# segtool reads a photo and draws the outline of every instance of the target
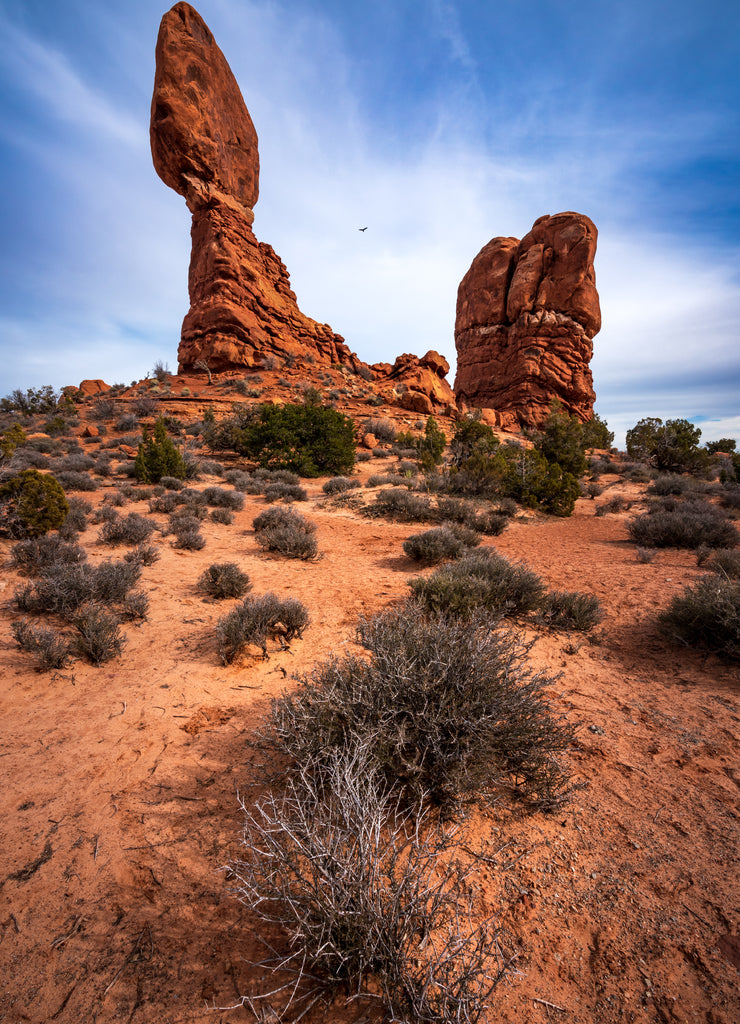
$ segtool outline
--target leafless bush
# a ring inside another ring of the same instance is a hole
[[[326,784],[320,790],[308,766],[303,766],[281,794],[268,796],[253,808],[244,803],[243,857],[228,866],[238,899],[264,922],[284,928],[290,949],[264,964],[287,980],[273,995],[283,993],[283,1014],[293,1006],[304,1013],[325,995],[327,1002],[342,986],[351,998],[368,997],[368,981],[379,995],[390,1019],[407,1024],[472,1024],[479,1020],[494,989],[512,967],[501,951],[497,932],[489,920],[474,928],[475,897],[470,881],[471,870],[452,855],[457,829],[439,824],[421,804],[405,809],[386,787],[362,746],[330,755]],[[253,1009],[258,997],[242,999]]]
[[[301,637],[310,620],[306,607],[296,599],[282,599],[269,592],[263,595],[248,597],[218,621],[216,631],[219,654],[224,665],[232,663],[249,644],[261,648],[263,657],[267,659],[267,644],[269,639],[278,639],[285,648],[294,637]]]
[[[282,501],[288,503],[295,501],[306,501],[308,497],[306,490],[302,486],[295,484],[288,484],[278,481],[267,484],[264,489],[264,493],[265,499],[269,502]]]
[[[204,488],[203,494],[205,501],[208,505],[238,511],[242,509],[244,504],[244,494],[238,490],[229,490],[215,486]]]
[[[330,495],[344,492],[350,489],[358,488],[360,484],[359,480],[342,476],[329,478],[322,486],[323,493]]]
[[[403,550],[408,556],[417,561],[428,565],[435,564],[443,560],[457,558],[467,549],[467,545],[458,532],[447,526],[443,526],[409,536],[403,543]],[[475,544],[480,542],[480,537],[471,531]]]
[[[288,509],[274,507],[261,512],[253,521],[257,542],[263,548],[289,557],[307,559],[315,557],[319,551],[315,535],[316,525],[298,513]]]
[[[657,554],[657,549],[650,547],[637,546],[636,551],[636,556],[639,562],[645,564],[649,564],[654,560]]]
[[[234,521],[234,513],[230,510],[226,508],[214,508],[210,514],[210,519],[222,525],[231,525]]]
[[[148,618],[149,602],[149,597],[143,590],[138,590],[127,593],[121,604],[122,617],[127,620],[137,620],[144,621]]]
[[[682,594],[673,598],[669,606],[659,617],[659,625],[663,633],[672,641],[691,647],[700,646],[731,660],[740,661],[740,580],[713,573],[700,578],[697,583],[686,588]]]

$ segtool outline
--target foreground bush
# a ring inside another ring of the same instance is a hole
[[[18,475],[0,484],[0,534],[4,533],[14,537],[37,537],[60,527],[64,522],[69,510],[69,505],[62,487],[52,475],[40,473],[37,469],[26,469]]]
[[[671,547],[695,549],[703,545],[713,548],[731,547],[738,542],[738,534],[736,528],[719,509],[705,502],[698,501],[681,503],[668,501],[631,520],[628,524],[628,530],[632,539],[640,546],[660,548]]]
[[[369,658],[350,654],[327,661],[299,680],[298,688],[273,701],[268,739],[296,765],[314,764],[318,773],[330,772],[333,755],[362,744],[389,787],[401,788],[412,803],[428,798],[450,809],[474,798],[495,799],[505,793],[535,805],[549,807],[560,802],[568,788],[569,773],[559,757],[572,738],[573,729],[553,711],[544,690],[552,680],[526,666],[529,646],[511,632],[491,627],[490,621],[426,615],[415,601],[360,622],[357,639],[369,651]]]
[[[37,579],[15,592],[14,602],[19,611],[56,614],[70,620],[85,601],[100,601],[108,604],[121,602],[138,581],[141,573],[141,564],[137,561],[124,561],[117,562],[107,561],[96,567],[85,563],[60,564],[45,572]]]
[[[112,545],[124,544],[129,545],[138,545],[148,540],[156,528],[156,524],[140,514],[133,512],[124,517],[118,516],[105,522],[98,537],[102,542]]]
[[[261,647],[263,658],[267,658],[267,641],[278,638],[285,648],[294,637],[301,637],[310,620],[306,607],[296,599],[281,599],[271,592],[258,596],[248,597],[218,621],[216,631],[219,654],[224,664],[230,664],[250,645]]]
[[[89,602],[81,607],[72,620],[77,633],[75,645],[78,652],[89,659],[93,664],[99,667],[104,662],[110,660],[121,653],[125,639],[120,630],[118,618],[97,602]]]
[[[482,612],[495,615],[518,615],[534,611],[540,606],[545,594],[545,586],[540,577],[525,565],[512,563],[494,551],[489,549],[468,553],[457,561],[437,569],[430,577],[411,580],[410,586],[415,596],[428,611],[464,616]]]
[[[454,857],[455,829],[436,823],[421,805],[405,810],[387,788],[363,749],[330,754],[326,784],[320,787],[304,765],[282,793],[264,798],[254,808],[242,803],[245,819],[242,841],[242,858],[230,864],[231,878],[240,901],[273,929],[277,923],[289,937],[290,953],[276,958],[275,966],[293,976],[284,1001],[305,1012],[316,1000],[316,981],[325,988],[327,1004],[340,984],[354,997],[366,995],[371,981],[376,1000],[379,994],[389,1020],[468,1024],[479,1020],[490,996],[511,966],[499,952],[498,935],[487,920],[475,927],[468,923],[479,913],[469,879],[471,872]],[[250,1007],[260,998],[253,994]]]
[[[235,562],[215,563],[208,567],[198,579],[198,588],[217,600],[242,597],[251,589],[251,583],[247,574],[242,571]]]
[[[682,595],[674,597],[669,607],[659,617],[660,630],[672,641],[689,646],[699,645],[715,653],[733,660],[740,660],[740,580],[713,574],[702,577],[696,584],[687,588]]]
[[[273,507],[259,514],[252,522],[258,544],[267,550],[290,557],[304,559],[314,558],[319,551],[315,535],[316,526],[300,514],[291,510],[279,507]]]

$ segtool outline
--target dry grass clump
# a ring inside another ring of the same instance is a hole
[[[315,524],[293,510],[277,507],[273,507],[262,512],[252,521],[258,544],[265,549],[293,558],[308,559],[316,557],[318,549],[315,533]]]
[[[703,545],[713,548],[724,548],[734,546],[738,540],[737,529],[721,510],[705,501],[691,501],[679,502],[669,498],[653,504],[646,513],[637,516],[628,523],[628,530],[632,538],[638,545],[657,548],[670,547],[696,549]]]
[[[54,566],[52,570],[47,570],[37,579],[16,591],[13,601],[19,610],[26,612],[55,614],[67,620],[71,619],[82,604],[88,601],[98,601],[106,603],[120,603],[140,578],[141,568],[137,562],[122,561],[118,562],[107,561],[95,567],[85,563],[63,564]]]
[[[242,597],[251,589],[252,585],[247,574],[242,571],[236,563],[228,562],[226,563],[215,563],[208,567],[200,576],[197,583],[198,588],[216,600]]]
[[[499,799],[504,793],[537,806],[554,806],[569,788],[569,773],[560,758],[574,731],[553,709],[543,691],[553,680],[525,665],[531,645],[482,617],[429,616],[418,603],[412,602],[359,622],[357,638],[370,654],[368,658],[350,654],[327,661],[299,680],[297,688],[273,702],[268,740],[294,764],[314,764],[319,775],[330,763],[331,755],[364,744],[388,785],[404,792],[412,803],[427,798],[451,811],[472,798]]]
[[[262,651],[263,658],[267,658],[267,640],[278,640],[285,649],[294,637],[301,637],[310,620],[306,607],[296,599],[282,599],[270,592],[263,595],[247,597],[217,622],[216,631],[219,655],[224,664],[230,664],[250,645],[259,647]]]
[[[670,605],[659,617],[659,626],[664,635],[674,642],[693,647],[698,645],[731,660],[740,660],[740,580],[721,574],[712,574],[701,577],[697,583],[686,588],[684,593],[673,598]]]
[[[476,927],[470,924],[477,908],[471,881],[472,867],[464,867],[453,854],[458,831],[437,821],[421,804],[405,808],[385,784],[364,747],[329,754],[325,783],[319,786],[309,767],[302,766],[280,794],[271,794],[252,807],[243,802],[242,857],[228,865],[237,898],[263,921],[281,926],[289,940],[289,952],[265,963],[286,981],[269,995],[282,997],[284,1014],[292,1006],[300,1017],[323,998],[328,1003],[341,986],[352,998],[368,998],[370,983],[376,1000],[379,995],[389,1019],[407,1024],[423,1021],[433,1024],[472,1024],[479,1020],[494,989],[512,967],[500,951],[497,931],[488,919]],[[253,994],[242,999],[260,1020],[259,997]]]

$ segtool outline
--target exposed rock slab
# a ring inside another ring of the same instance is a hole
[[[473,261],[458,290],[455,338],[458,358],[455,391],[458,401],[468,406],[495,409],[499,426],[540,426],[555,398],[569,411],[585,421],[592,417],[595,396],[589,363],[593,353],[593,338],[602,325],[594,271],[597,231],[592,221],[582,214],[567,212],[539,218],[525,238],[497,237],[487,243]]]

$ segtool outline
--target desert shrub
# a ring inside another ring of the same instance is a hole
[[[490,426],[478,418],[474,417],[466,417],[459,421],[450,445],[451,462],[454,466],[459,467],[475,454],[486,455],[494,453],[498,448],[500,443]]]
[[[163,476],[184,479],[186,475],[185,460],[168,435],[164,419],[161,415],[156,422],[153,436],[150,436],[145,426],[143,433],[143,439],[140,444],[134,465],[134,474],[139,481],[146,483],[158,483]]]
[[[87,552],[76,543],[65,542],[58,534],[47,534],[39,537],[21,540],[10,549],[10,566],[24,575],[34,576],[50,570],[59,565],[81,563],[87,559]]]
[[[159,483],[168,490],[175,491],[179,491],[183,489],[184,485],[182,479],[166,475],[161,477]]]
[[[237,490],[243,493],[252,493],[248,490],[255,482],[249,472],[242,470],[232,469],[226,471],[224,475],[226,481]],[[260,490],[256,492],[261,494],[261,485]]]
[[[91,597],[93,592],[92,571],[86,564],[75,563],[67,565],[57,566],[51,574],[44,575],[16,591],[14,597],[14,603],[21,612],[47,612],[59,615],[64,618],[69,618],[83,602]]]
[[[131,545],[137,545],[147,540],[156,528],[155,524],[145,517],[137,513],[133,512],[124,517],[119,516],[104,523],[98,538],[103,542],[112,545],[124,544]]]
[[[337,477],[333,477],[323,483],[322,488],[323,492],[329,495],[340,493],[351,489],[358,488],[360,484],[359,480],[342,476]]]
[[[584,425],[577,417],[569,415],[557,402],[553,402],[548,415],[541,429],[533,434],[535,449],[542,454],[548,463],[560,466],[562,471],[576,478],[582,475],[586,470],[585,448],[589,446],[584,431]]]
[[[234,514],[230,509],[224,508],[214,508],[210,514],[210,519],[214,522],[218,523],[221,525],[231,525],[234,521]]]
[[[65,471],[85,473],[93,469],[96,464],[96,460],[92,456],[79,452],[75,452],[62,457],[54,458],[50,463],[50,467],[54,473]]]
[[[14,537],[37,537],[61,526],[69,511],[69,505],[62,486],[54,477],[34,469],[28,469],[0,484],[0,534],[4,533]]]
[[[136,563],[142,566],[152,566],[160,557],[160,552],[158,547],[152,544],[142,543],[124,555],[124,561]]]
[[[69,470],[65,470],[60,472],[56,473],[56,479],[65,491],[75,491],[90,492],[98,489],[100,483],[87,473]]]
[[[62,525],[59,529],[59,533],[62,538],[66,540],[72,540],[79,532],[83,532],[87,529],[88,523],[88,516],[92,510],[92,505],[86,499],[76,496],[67,497],[69,511]]]
[[[113,522],[119,519],[119,514],[116,508],[106,503],[101,503],[93,512],[90,518],[94,524]]]
[[[258,544],[267,550],[289,557],[307,560],[316,557],[318,550],[317,540],[312,532],[308,532],[298,523],[291,521],[282,525],[278,525],[258,531],[256,537]]]
[[[218,621],[216,631],[219,656],[224,664],[230,664],[250,645],[261,647],[265,659],[267,656],[267,644],[270,639],[278,639],[285,648],[294,637],[301,637],[310,620],[306,607],[296,599],[281,599],[271,592],[263,595],[247,597]]]
[[[630,506],[630,502],[621,496],[616,495],[595,507],[594,512],[595,516],[602,516],[609,513],[616,513],[627,510]]]
[[[11,630],[18,648],[32,654],[39,670],[44,671],[64,668],[70,654],[69,642],[65,636],[57,631],[47,627],[39,627],[32,625],[27,619],[20,619],[12,623]]]
[[[669,606],[659,617],[659,626],[664,635],[674,642],[690,646],[701,646],[715,653],[733,660],[740,660],[740,580],[717,574],[702,576],[697,583],[686,588],[683,594],[674,597]]]
[[[377,440],[382,442],[391,443],[396,440],[397,432],[395,424],[389,418],[369,418],[363,423],[362,432],[374,435]]]
[[[188,517],[178,521],[173,529],[175,536],[174,547],[179,549],[188,550],[201,550],[207,542],[200,531],[198,522],[193,526],[193,520]]]
[[[615,471],[608,459],[592,457],[588,461],[588,467],[589,471],[595,479],[603,474]]]
[[[269,502],[282,501],[288,503],[296,501],[306,501],[308,497],[306,490],[299,485],[293,485],[280,482],[274,482],[266,485],[263,492],[265,499]]]
[[[125,413],[118,419],[116,426],[116,430],[123,433],[132,431],[136,429],[138,425],[138,416],[134,413]]]
[[[116,413],[116,405],[114,401],[110,399],[101,397],[96,399],[93,403],[91,412],[94,419],[101,421],[112,419]]]
[[[152,513],[162,513],[169,514],[179,507],[186,503],[186,498],[175,492],[168,492],[161,495],[154,495],[149,502],[149,511]]]
[[[500,953],[499,937],[486,920],[474,927],[469,922],[477,915],[476,896],[469,879],[472,869],[449,855],[455,844],[457,828],[441,824],[422,806],[404,809],[369,763],[366,753],[353,751],[331,754],[328,782],[321,788],[302,765],[282,793],[268,795],[252,808],[243,803],[244,820],[241,857],[228,866],[237,898],[272,930],[278,925],[290,938],[290,954],[275,958],[275,967],[290,974],[284,1000],[302,1017],[317,999],[317,985],[326,985],[326,1014],[340,984],[356,998],[371,992],[380,999],[389,1020],[469,1024],[479,1020],[494,989],[511,967]],[[252,994],[248,1004],[261,1019],[267,1019],[255,1006],[260,996]]]
[[[704,565],[706,569],[733,579],[740,579],[740,551],[736,548],[727,548],[725,549],[717,549],[705,560]]]
[[[103,503],[117,507],[121,507],[129,503],[130,497],[128,489],[117,489],[103,497]]]
[[[237,490],[229,490],[215,486],[205,487],[202,493],[205,501],[208,505],[238,511],[242,509],[244,505],[244,494]]]
[[[47,414],[56,412],[60,402],[60,396],[51,385],[35,388],[29,388],[25,393],[20,389],[15,389],[11,394],[0,400],[0,412],[19,412],[26,416],[37,414]]]
[[[91,583],[91,594],[94,600],[106,604],[113,604],[122,602],[130,591],[137,583],[141,574],[141,566],[135,561],[128,561],[124,560],[116,561],[106,560],[93,569]]]
[[[392,488],[378,493],[373,504],[366,507],[365,514],[372,515],[388,516],[403,521],[427,521],[434,518],[434,513],[429,499],[414,493],[404,488]]]
[[[644,547],[638,546],[636,549],[636,556],[638,561],[644,564],[648,564],[654,561],[657,554],[657,549],[650,547]]]
[[[647,489],[647,494],[654,494],[659,496],[676,495],[682,495],[692,490],[695,483],[690,477],[683,476],[679,474],[669,473],[661,473],[656,476]]]
[[[668,547],[687,548],[697,548],[702,545],[719,548],[733,546],[739,540],[736,528],[716,507],[702,501],[678,503],[673,506],[659,506],[629,521],[628,530],[632,539],[639,545],[658,548]]]
[[[457,561],[441,567],[428,577],[414,579],[409,584],[417,599],[429,612],[449,614],[462,617],[484,612],[490,615],[522,615],[535,610],[540,606],[545,594],[545,587],[539,576],[522,563],[512,563],[496,552],[486,549],[465,554]]]
[[[298,680],[298,686],[273,701],[268,740],[295,765],[315,765],[317,775],[331,765],[331,755],[364,745],[390,788],[400,789],[413,804],[428,797],[445,808],[453,808],[470,799],[498,799],[504,794],[541,806],[554,806],[567,791],[569,773],[559,759],[573,735],[573,729],[553,712],[544,690],[553,680],[531,670],[526,663],[531,646],[509,631],[491,627],[490,619],[427,616],[417,603],[413,602],[359,622],[358,640],[370,657],[349,654],[329,660]]]
[[[128,592],[121,603],[121,614],[122,618],[128,621],[146,621],[148,616],[149,606],[149,596],[142,590]]]
[[[460,535],[451,528],[443,526],[409,536],[403,543],[403,550],[411,558],[425,564],[435,564],[443,560],[457,558],[466,550],[466,546]]]
[[[540,623],[556,630],[574,630],[582,632],[590,632],[603,618],[604,614],[599,601],[594,595],[579,592],[563,591],[550,591],[543,597],[536,617]]]
[[[125,638],[121,632],[118,618],[99,603],[91,601],[81,607],[71,621],[77,633],[75,640],[75,648],[79,654],[89,659],[93,665],[99,666],[120,654],[124,646]]]
[[[18,423],[14,423],[0,431],[0,464],[5,462],[11,458],[18,447],[24,445],[28,439],[26,433]]]
[[[408,480],[399,474],[395,473],[389,473],[387,474],[371,474],[367,480],[365,486],[369,488],[386,485],[400,486],[409,484]]]
[[[256,460],[265,468],[290,470],[307,477],[315,477],[327,474],[344,474],[352,469],[355,459],[354,422],[335,409],[310,403],[305,404],[263,405],[242,411],[232,418],[210,429],[207,440],[213,449],[231,449]]]
[[[48,461],[47,456],[32,450],[24,447],[20,449],[16,449],[11,459],[8,463],[8,469],[12,470],[14,474],[18,473],[25,469],[32,468],[39,469],[46,468]],[[4,460],[0,459],[0,463]]]
[[[584,495],[592,500],[600,496],[603,492],[604,488],[596,482],[590,482],[585,486]]]
[[[153,377],[160,383],[166,383],[170,375],[169,366],[161,360],[157,360],[151,372]]]
[[[726,483],[723,487],[720,494],[720,502],[723,507],[735,510],[740,509],[740,485],[730,483]]]
[[[214,563],[205,570],[199,578],[197,587],[215,599],[237,598],[242,597],[251,589],[251,583],[248,576],[233,562]]]
[[[685,419],[667,420],[664,425],[662,419],[649,417],[641,420],[626,434],[627,451],[631,458],[654,465],[658,470],[665,471],[691,472],[703,468],[708,462],[707,452],[699,448],[698,443],[702,431]]]
[[[609,430],[606,422],[598,414],[594,412],[591,420],[586,421],[582,425],[582,440],[586,449],[607,449],[611,447],[614,439],[614,432]]]

